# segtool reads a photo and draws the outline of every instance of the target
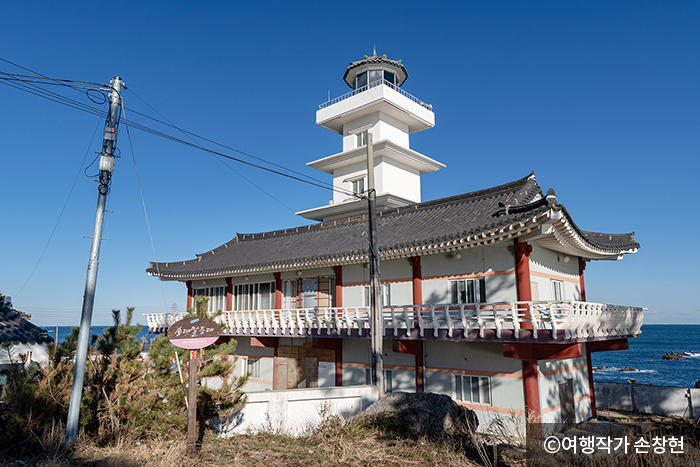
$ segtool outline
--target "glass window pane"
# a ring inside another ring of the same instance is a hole
[[[460,375],[454,375],[455,383],[455,396],[456,400],[462,401],[464,400],[463,396],[462,383],[462,376]]]
[[[395,77],[393,73],[388,71],[384,71],[384,79],[390,83],[390,84],[394,84],[395,82]]]
[[[476,285],[473,280],[469,280],[471,281],[467,281],[467,303],[474,303],[477,301],[476,298],[476,289],[475,285]]]
[[[481,379],[482,399],[484,404],[490,404],[490,382],[489,378],[479,378]]]
[[[472,402],[479,403],[481,402],[480,396],[479,385],[479,378],[477,377],[471,377],[471,390]]]
[[[465,281],[459,281],[459,302],[457,303],[468,303],[467,301],[466,286]]]
[[[271,309],[271,283],[260,283],[260,309],[267,310]]]
[[[480,280],[479,278],[479,301],[483,303],[487,302],[486,295],[485,283],[485,279],[481,278]]]
[[[369,82],[370,86],[374,83],[378,82],[382,80],[382,70],[370,70],[369,73]]]
[[[356,81],[356,85],[355,89],[359,89],[367,85],[367,73],[365,72],[358,75],[357,74]]]

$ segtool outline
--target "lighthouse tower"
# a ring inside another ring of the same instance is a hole
[[[401,87],[409,75],[400,61],[390,60],[385,55],[377,57],[376,52],[371,56],[365,56],[362,60],[350,63],[342,79],[353,89],[348,93],[320,105],[316,115],[317,124],[343,136],[342,152],[307,163],[311,167],[333,175],[334,196],[327,205],[296,213],[308,219],[326,221],[366,213],[367,203],[356,196],[363,194],[367,186],[367,135],[372,133],[373,145],[375,184],[377,195],[377,210],[384,210],[421,202],[420,175],[436,171],[446,165],[410,149],[409,140],[410,134],[434,127],[434,114],[431,106],[404,91]]]

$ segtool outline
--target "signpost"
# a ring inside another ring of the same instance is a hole
[[[189,317],[176,322],[169,329],[167,334],[171,343],[177,347],[190,350],[189,366],[188,391],[188,423],[187,454],[191,457],[196,456],[196,410],[198,349],[202,349],[214,343],[220,337],[220,329],[218,324],[211,319],[199,317]]]

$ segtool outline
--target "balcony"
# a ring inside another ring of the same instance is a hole
[[[339,134],[343,134],[343,125],[370,115],[380,112],[390,116],[407,125],[408,135],[433,127],[435,123],[435,117],[431,105],[424,102],[410,94],[394,84],[384,80],[379,80],[318,105],[316,116],[316,123],[321,126]]]
[[[582,342],[635,336],[640,333],[645,309],[632,307],[573,301],[534,301],[447,305],[416,305],[383,307],[384,336],[388,339],[427,339],[469,341],[527,342]],[[218,319],[226,325],[224,335],[269,337],[332,337],[369,338],[370,321],[369,310],[365,307],[319,308],[302,309],[227,311]],[[150,333],[166,332],[170,325],[183,317],[183,313],[170,314],[147,314]]]

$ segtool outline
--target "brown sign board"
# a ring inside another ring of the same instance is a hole
[[[178,321],[169,327],[167,335],[171,343],[177,347],[185,349],[197,349],[204,348],[214,343],[220,337],[220,327],[216,322],[208,318],[196,317],[190,317]]]

